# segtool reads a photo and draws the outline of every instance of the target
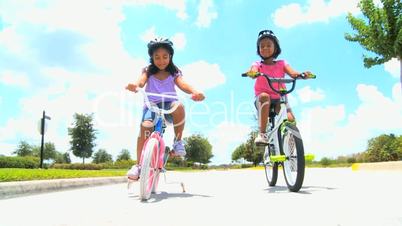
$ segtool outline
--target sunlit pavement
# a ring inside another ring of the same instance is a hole
[[[10,199],[0,200],[0,225],[8,226],[43,225],[86,225],[90,226],[113,225],[170,225],[174,226],[209,225],[332,225],[357,225],[402,226],[402,171],[352,171],[350,167],[337,169],[307,169],[303,189],[295,194],[288,191],[281,171],[276,187],[268,187],[263,170],[241,170],[190,172],[167,172],[167,184],[161,176],[159,190],[147,203],[138,200],[138,184],[134,184],[134,194],[129,196],[126,189],[126,184],[119,184],[56,192]],[[186,193],[181,193],[180,181],[185,183]]]

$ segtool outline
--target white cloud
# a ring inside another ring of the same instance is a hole
[[[201,0],[198,7],[198,16],[196,21],[196,25],[199,27],[201,27],[205,28],[209,27],[212,21],[218,17],[218,14],[215,9],[213,0]]]
[[[184,33],[180,33],[180,32],[175,34],[170,38],[169,39],[173,42],[175,51],[176,50],[181,50],[185,48],[186,44],[186,37]],[[142,40],[147,43],[150,41],[160,37],[162,36],[157,35],[155,31],[155,27],[153,26],[147,30],[140,36],[141,40]]]
[[[44,27],[44,31],[51,31],[57,29],[66,29],[83,35],[90,41],[80,47],[84,57],[90,61],[95,68],[92,73],[84,73],[56,67],[51,68],[38,65],[40,74],[51,85],[42,88],[40,92],[20,100],[20,113],[0,127],[0,137],[1,149],[21,138],[34,143],[39,139],[36,124],[44,109],[52,117],[46,139],[55,143],[58,150],[64,151],[69,148],[67,129],[73,120],[73,113],[95,113],[95,126],[99,131],[96,148],[106,148],[108,152],[116,156],[123,148],[134,149],[135,147],[142,107],[142,98],[139,94],[135,95],[124,90],[127,83],[134,82],[147,62],[143,59],[134,59],[125,51],[120,34],[119,24],[124,18],[122,10],[122,5],[156,4],[178,11],[177,15],[182,19],[186,19],[185,6],[185,1],[180,0],[176,1],[142,1],[122,1],[110,3],[110,1],[100,1],[95,5],[91,2],[80,2],[78,8],[75,1],[50,1],[41,8],[35,8],[35,3],[25,2],[23,8],[20,2],[15,2],[5,5],[0,2],[0,12],[2,19],[8,26],[0,32],[0,43],[6,43],[7,50],[20,58],[24,55],[25,60],[30,62],[35,60],[25,56],[36,47],[32,46],[23,46],[25,34],[21,26],[31,25]],[[29,84],[28,80],[21,76],[7,75],[1,77],[3,82],[24,85]],[[185,39],[181,34],[177,34],[179,45],[185,46]]]
[[[297,25],[301,24],[319,22],[328,22],[330,18],[337,17],[343,15],[348,12],[355,14],[359,12],[357,5],[359,1],[357,0],[352,0],[348,1],[342,0],[332,0],[328,1],[320,0],[309,0],[307,7],[296,3],[285,5],[276,10],[271,16],[276,26],[286,28],[290,28]]]
[[[181,50],[185,48],[186,44],[186,37],[184,33],[175,33],[177,34],[173,35],[171,39],[174,44],[175,51],[177,48],[177,50]]]
[[[396,58],[394,58],[384,64],[384,67],[385,71],[389,72],[393,77],[398,78],[400,77],[400,74],[402,70],[401,67],[402,67],[400,61]]]
[[[248,138],[248,135],[251,131],[251,127],[248,125],[240,124],[236,124],[228,122],[222,122],[213,129],[207,136],[209,141],[213,147],[212,153],[213,151],[214,156],[212,160],[215,164],[228,163],[231,159],[231,155],[235,148],[242,143]]]
[[[5,50],[13,54],[24,54],[24,50],[26,50],[25,41],[23,37],[16,32],[15,27],[6,27],[6,28],[0,31],[0,46],[3,46]]]
[[[147,30],[140,36],[143,41],[147,43],[152,40],[156,38],[157,38],[157,36],[155,32],[155,27],[153,26],[151,27]]]
[[[4,71],[0,74],[0,83],[2,83],[6,85],[19,87],[24,88],[26,88],[30,86],[30,83],[28,78],[24,73],[20,73],[8,70]]]
[[[170,1],[162,0],[123,0],[121,1],[127,3],[125,4],[134,5],[148,5],[153,4],[162,6],[167,8],[171,10],[177,11],[176,16],[181,19],[184,20],[188,18],[188,15],[186,11],[186,1],[184,0],[168,0]]]
[[[299,126],[303,136],[306,152],[314,153],[320,158],[325,156],[332,157],[365,151],[367,146],[367,141],[372,138],[384,133],[387,134],[391,133],[402,134],[402,120],[402,94],[398,83],[393,88],[393,97],[389,98],[383,95],[375,86],[360,84],[356,88],[360,103],[356,109],[350,113],[346,115],[345,107],[342,105],[336,106],[316,107],[303,110]]]
[[[325,97],[324,91],[318,88],[317,90],[313,90],[310,86],[306,86],[296,91],[297,94],[299,98],[302,103],[310,103],[308,102],[323,100]]]
[[[202,91],[213,88],[220,85],[224,84],[226,80],[225,77],[218,64],[210,64],[204,61],[199,61],[183,66],[181,69],[183,73],[185,81],[186,81],[195,88]]]
[[[15,143],[16,144],[2,143],[0,141],[0,148],[1,146],[2,150],[0,150],[0,155],[11,156],[13,152],[17,149],[17,144]]]

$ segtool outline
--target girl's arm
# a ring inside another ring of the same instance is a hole
[[[286,73],[293,78],[297,78],[298,75],[301,74],[300,72],[296,71],[292,68],[291,67],[290,65],[285,65],[285,67],[284,68]],[[304,71],[306,72],[302,72],[307,75],[311,74],[311,72],[309,71]]]
[[[196,101],[201,101],[205,99],[205,97],[203,93],[199,92],[193,88],[183,80],[182,76],[177,76],[175,80],[175,84],[184,92],[188,94],[192,94],[192,99]]]
[[[138,88],[143,88],[145,85],[148,79],[147,74],[145,69],[140,76],[136,83],[129,83],[126,87],[126,89],[133,92],[137,92],[137,88],[140,87]]]

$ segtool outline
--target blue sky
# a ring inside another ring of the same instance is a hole
[[[304,141],[306,151],[316,154],[317,158],[338,156],[364,151],[367,145],[367,140],[384,133],[402,134],[402,96],[399,81],[399,62],[395,60],[367,69],[363,67],[362,54],[369,54],[356,43],[347,42],[344,38],[345,32],[353,32],[345,18],[347,11],[361,17],[355,1],[330,0],[258,1],[226,0],[219,1],[207,0],[174,1],[151,0],[119,1],[0,1],[0,154],[10,155],[22,139],[39,146],[41,140],[36,126],[44,109],[51,118],[45,140],[55,143],[57,151],[66,152],[69,148],[67,129],[72,123],[74,113],[94,113],[98,135],[96,150],[104,148],[115,157],[124,147],[133,153],[138,132],[142,98],[139,94],[135,95],[124,90],[126,84],[134,81],[148,61],[146,43],[157,35],[173,39],[175,50],[174,62],[183,72],[186,81],[206,94],[207,99],[201,103],[195,103],[182,94],[187,113],[185,136],[198,133],[208,138],[213,146],[213,163],[228,163],[232,152],[236,146],[245,141],[250,130],[256,127],[253,106],[253,81],[239,77],[258,57],[256,53],[256,36],[261,29],[272,29],[279,38],[282,50],[279,59],[284,59],[295,69],[301,71],[310,70],[319,76],[316,80],[300,81],[289,99],[296,116]],[[171,130],[165,136],[169,146],[173,136]]]

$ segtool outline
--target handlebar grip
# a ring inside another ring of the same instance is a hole
[[[312,75],[307,76],[308,78],[315,79],[316,77],[316,75],[314,74],[310,74]]]

